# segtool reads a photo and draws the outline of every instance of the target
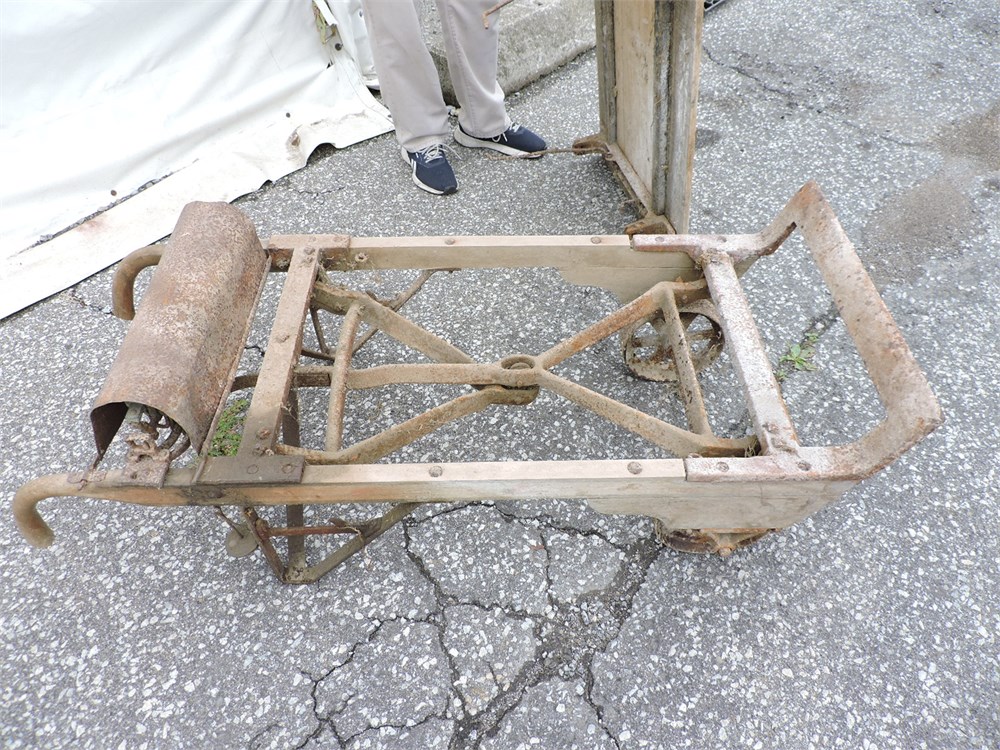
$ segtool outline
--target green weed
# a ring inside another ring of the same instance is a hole
[[[248,399],[241,398],[233,401],[222,413],[219,419],[208,455],[214,457],[235,455],[239,449],[243,425],[250,403]]]
[[[794,343],[790,345],[787,351],[779,360],[779,367],[775,374],[778,381],[783,382],[789,375],[789,369],[796,371],[814,371],[818,368],[812,360],[815,354],[815,344],[819,337],[819,332],[811,331],[805,334],[803,343]],[[790,368],[780,367],[787,364]]]

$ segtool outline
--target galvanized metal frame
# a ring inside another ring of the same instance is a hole
[[[98,470],[38,478],[18,490],[13,513],[24,536],[35,546],[48,546],[54,537],[35,507],[47,497],[81,496],[149,506],[232,506],[242,509],[242,520],[232,522],[234,547],[245,536],[244,552],[259,547],[281,581],[313,582],[424,503],[494,499],[583,498],[599,512],[648,515],[681,534],[680,547],[690,542],[693,529],[723,552],[805,518],[899,456],[941,422],[941,411],[932,391],[820,189],[812,182],[801,189],[770,226],[758,234],[561,237],[354,238],[317,235],[276,236],[266,245],[271,271],[287,273],[261,371],[233,378],[219,391],[211,435],[230,391],[254,389],[239,449],[233,457],[209,457],[203,443],[198,466],[149,474]],[[796,228],[802,233],[886,408],[886,418],[865,436],[844,446],[801,446],[738,279],[760,256],[773,253]],[[481,362],[397,312],[431,272],[447,268],[558,267],[571,282],[602,285],[617,292],[625,304],[612,314],[541,353],[513,353],[497,362]],[[374,464],[376,460],[456,419],[494,405],[524,406],[546,389],[679,456],[675,459],[414,464]],[[552,368],[586,348],[656,317],[689,425],[676,426],[554,374]],[[754,435],[737,441],[712,434],[681,310],[707,309],[720,328],[753,421]],[[376,435],[347,446],[343,437],[345,393],[397,383],[439,383],[468,385],[470,391]],[[414,268],[424,272],[415,285],[390,303],[329,281],[326,271]],[[396,364],[354,369],[351,357],[375,329],[426,355],[430,364]],[[299,446],[297,389],[329,388],[325,447],[320,451]],[[382,517],[359,524],[340,519],[312,528],[303,524],[303,504],[386,503],[398,503]],[[349,542],[319,563],[307,565],[305,537],[348,533]],[[151,257],[145,250],[123,265],[115,299],[125,313],[131,306],[130,282]],[[318,324],[317,309],[343,316],[339,336],[332,348]],[[316,325],[320,350],[308,354],[323,365],[301,363],[303,326]],[[259,507],[286,506],[286,526],[276,528],[259,517]],[[285,559],[274,545],[274,537],[288,539]],[[359,338],[362,322],[372,330]],[[236,211],[217,203],[216,212]]]

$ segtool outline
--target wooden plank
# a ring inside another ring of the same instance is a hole
[[[559,268],[564,279],[573,285],[599,287],[612,292],[624,303],[630,302],[661,282],[675,282],[679,279],[685,282],[692,282],[701,278],[701,271],[694,267],[684,269],[677,267],[667,268],[623,269],[611,266],[582,266]]]
[[[614,3],[614,39],[616,95],[616,144],[637,174],[640,183],[645,186],[645,193],[650,193],[654,166],[653,129],[655,106],[655,58],[654,20],[656,13],[656,0],[631,0]]]
[[[693,263],[683,252],[641,253],[633,251],[631,239],[624,235],[595,235],[591,236],[573,236],[503,237],[497,236],[365,237],[353,238],[349,249],[331,250],[323,255],[323,264],[327,269],[344,271],[386,269],[414,269],[519,268],[523,267],[562,268],[584,265],[632,268],[694,268]],[[281,235],[270,238],[269,244],[271,255],[287,253],[298,246],[303,235]]]
[[[651,214],[666,215],[666,186],[669,163],[668,155],[671,149],[671,135],[669,125],[669,113],[673,103],[669,84],[675,63],[670,54],[678,30],[674,20],[677,6],[691,0],[673,0],[665,2],[654,0],[652,48],[651,95],[653,102],[652,115],[648,123],[652,164],[649,187],[651,199],[647,206]]]
[[[659,519],[669,529],[728,529],[751,528],[784,528],[800,521],[837,500],[856,483],[848,481],[797,482],[686,484],[686,491],[668,491],[661,496],[643,496],[637,494],[628,498],[589,500],[588,505],[596,511],[607,514],[643,515]]]
[[[670,39],[667,108],[667,138],[664,165],[666,169],[662,211],[678,233],[687,233],[690,228],[690,208],[696,129],[697,104],[700,78],[700,64],[704,6],[703,0],[678,0],[672,3],[672,16]],[[654,189],[654,198],[658,199],[658,191]]]
[[[600,133],[605,142],[612,143],[617,139],[617,122],[615,102],[616,72],[616,61],[614,41],[614,0],[595,0],[596,56],[597,54],[599,106],[601,129]]]
[[[631,461],[574,461],[322,466],[307,466],[300,485],[191,486],[193,469],[171,470],[162,489],[120,485],[121,472],[109,472],[107,480],[90,484],[85,488],[70,484],[58,495],[77,495],[151,506],[193,505],[198,506],[416,502],[422,503],[497,500],[585,499],[600,512],[650,515],[665,519],[668,526],[676,528],[708,528],[785,527],[833,501],[856,483],[850,480],[709,482],[693,483],[685,480],[684,462],[680,458]]]

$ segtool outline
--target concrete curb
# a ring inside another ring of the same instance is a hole
[[[595,46],[594,6],[592,0],[530,0],[530,2],[513,2],[491,16],[491,23],[500,23],[499,84],[507,94],[517,91]],[[430,0],[421,0],[419,7],[421,22],[426,41],[439,72],[446,101],[451,104],[457,104],[448,71],[440,23],[435,3]]]

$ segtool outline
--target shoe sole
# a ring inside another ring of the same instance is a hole
[[[483,148],[496,151],[509,156],[534,159],[541,158],[544,154],[540,152],[532,152],[524,151],[508,146],[488,140],[484,140],[478,139],[465,133],[460,128],[456,127],[453,134],[456,142],[463,146],[470,148]]]
[[[424,191],[434,195],[449,195],[457,192],[457,186],[448,190],[439,190],[431,187],[420,181],[416,175],[416,165],[415,161],[411,160],[406,151],[405,148],[401,148],[401,157],[406,164],[411,167],[411,178],[414,184],[419,188]]]

